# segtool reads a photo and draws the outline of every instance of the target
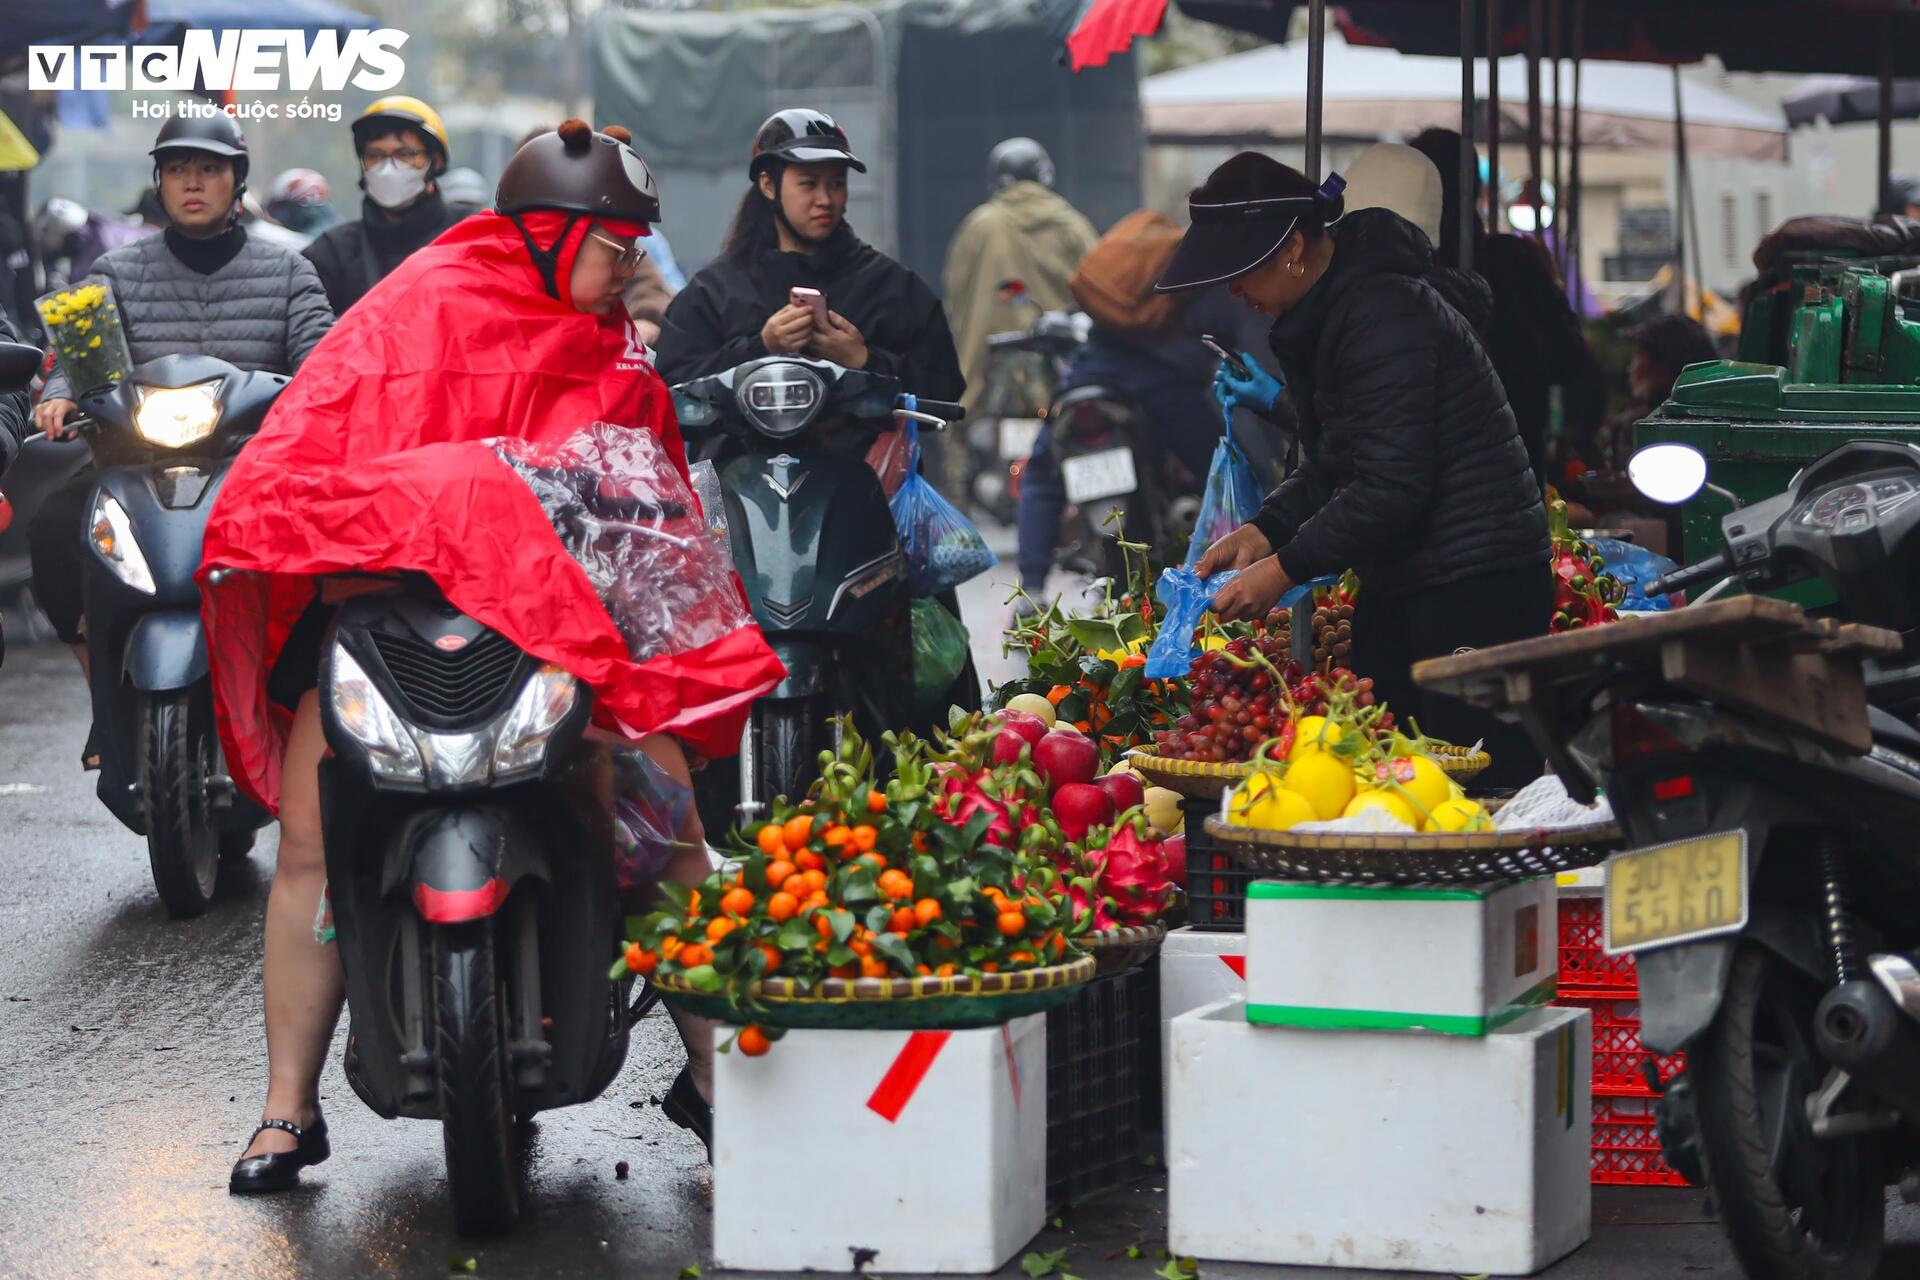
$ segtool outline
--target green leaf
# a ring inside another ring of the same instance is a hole
[[[1140,1259],[1143,1255],[1143,1251],[1136,1245],[1130,1245],[1126,1251],[1126,1256],[1130,1259]]]
[[[1067,627],[1074,640],[1088,651],[1123,649],[1130,637],[1124,635],[1121,627],[1111,620],[1100,619],[1075,618],[1068,620]]]
[[[856,923],[855,919],[851,912],[837,909],[827,913],[834,940],[843,944],[851,935]]]
[[[966,876],[951,880],[947,883],[946,892],[956,903],[969,904],[978,891],[978,885],[972,877]]]
[[[1110,704],[1116,704],[1138,695],[1143,679],[1144,666],[1137,665],[1121,669],[1114,678],[1108,690],[1108,699]],[[1113,731],[1110,724],[1108,730]]]
[[[682,915],[686,912],[691,902],[691,889],[686,886],[664,880],[659,883],[660,892],[670,900]]]
[[[701,1280],[701,1268],[697,1262],[683,1267],[679,1273],[679,1280]]]
[[[628,974],[629,970],[624,955],[613,963],[609,971],[609,981],[619,981]]]
[[[1023,1256],[1020,1264],[1024,1274],[1035,1279],[1059,1273],[1063,1266],[1067,1253],[1065,1249],[1046,1252],[1030,1251]]]
[[[727,979],[713,966],[709,964],[694,967],[685,971],[681,978],[695,991],[702,994],[717,994],[725,989]]]
[[[1130,611],[1120,615],[1113,620],[1119,634],[1124,642],[1129,644],[1136,640],[1145,639],[1149,633],[1146,621],[1136,612]]]
[[[871,865],[862,864],[848,874],[841,887],[841,900],[851,907],[878,900],[879,895]]]
[[[1058,719],[1071,725],[1088,718],[1090,706],[1090,700],[1084,692],[1075,691],[1063,698],[1057,707]]]
[[[916,884],[926,884],[931,885],[940,883],[942,879],[938,862],[930,854],[916,854],[909,861],[909,874]]]
[[[1050,1225],[1055,1229],[1064,1229],[1064,1223],[1062,1218],[1056,1216],[1050,1220]]]
[[[465,1257],[449,1252],[446,1258],[447,1266],[449,1273],[477,1273],[477,1260],[472,1257]]]
[[[815,929],[806,920],[795,918],[784,923],[774,941],[781,951],[790,953],[803,951],[810,946],[816,935]]]
[[[912,975],[915,971],[915,962],[906,940],[892,933],[877,933],[872,942],[874,949],[896,965],[906,975]]]
[[[858,958],[845,943],[837,943],[830,946],[826,954],[826,961],[831,966],[839,966],[854,963]]]

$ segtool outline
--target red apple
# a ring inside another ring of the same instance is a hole
[[[1145,789],[1139,778],[1129,773],[1110,773],[1096,779],[1096,783],[1112,800],[1118,813],[1145,805]]]
[[[1030,744],[1026,738],[1011,728],[1001,730],[994,740],[991,751],[991,760],[994,765],[1012,764],[1018,762],[1023,752],[1029,749]]]
[[[1165,857],[1168,878],[1184,892],[1187,884],[1187,861],[1184,832],[1164,839],[1161,843]]]
[[[1056,821],[1069,840],[1079,841],[1092,826],[1112,824],[1116,812],[1113,803],[1106,793],[1098,787],[1087,783],[1069,783],[1061,786],[1052,796],[1052,808]]]
[[[1030,745],[1037,745],[1049,730],[1048,724],[1036,715],[1018,711],[1004,711],[998,714],[1003,731],[1011,731],[1018,734]]]
[[[1091,784],[1099,766],[1099,750],[1092,741],[1077,731],[1057,728],[1045,735],[1033,749],[1035,767],[1048,785],[1050,794],[1057,795],[1062,788],[1071,784]]]

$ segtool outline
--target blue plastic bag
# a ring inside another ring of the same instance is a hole
[[[1595,538],[1590,541],[1604,563],[1606,571],[1623,584],[1626,594],[1619,608],[1631,611],[1664,611],[1673,608],[1671,599],[1665,594],[1648,596],[1645,585],[1679,567],[1675,561],[1637,545],[1610,538]]]
[[[1197,651],[1192,642],[1193,635],[1216,594],[1237,578],[1239,570],[1221,571],[1204,580],[1190,567],[1164,569],[1156,584],[1156,597],[1167,609],[1159,631],[1148,651],[1143,674],[1148,679],[1180,678],[1187,675]]]
[[[1184,564],[1189,569],[1194,567],[1213,543],[1252,520],[1259,510],[1262,498],[1250,462],[1234,440],[1231,407],[1223,407],[1225,432],[1214,453],[1202,497],[1202,506],[1191,537]]]
[[[906,424],[908,455],[905,480],[889,503],[907,561],[909,581],[915,596],[928,596],[947,591],[993,568],[999,562],[971,521],[919,474],[920,455],[916,424]]]

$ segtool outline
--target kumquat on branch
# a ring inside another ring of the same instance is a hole
[[[874,749],[843,721],[839,750],[822,753],[822,774],[802,801],[776,803],[770,822],[728,836],[728,864],[695,889],[663,885],[666,904],[636,924],[613,972],[651,977],[666,996],[746,1027],[732,1042],[748,1055],[763,1053],[806,1006],[898,996],[1014,996],[1070,986],[1094,975],[1086,946],[1098,930],[1155,920],[1174,894],[1165,854],[1141,807],[1101,810],[1102,824],[1064,829],[1051,802],[1069,783],[1052,786],[1036,761],[1049,759],[1009,717],[956,714],[950,730],[931,741],[890,733],[883,742],[895,764],[891,777],[876,777]]]

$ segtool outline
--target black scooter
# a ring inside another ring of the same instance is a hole
[[[910,593],[906,564],[884,487],[864,456],[876,437],[908,419],[940,428],[965,416],[961,405],[906,396],[895,378],[806,358],[775,355],[674,387],[676,412],[702,460],[714,462],[723,494],[732,552],[755,618],[788,670],[787,678],[753,708],[737,771],[707,770],[699,777],[700,808],[709,830],[726,830],[742,819],[739,805],[763,805],[777,796],[802,797],[816,774],[832,718],[850,711],[861,733],[872,737],[914,723]]]
[[[30,576],[25,543],[25,526],[32,513],[20,510],[20,503],[12,498],[18,484],[0,485],[0,561],[0,606],[21,589]],[[30,387],[42,366],[43,352],[31,345],[0,341],[0,394],[10,394]],[[18,462],[17,458],[13,467],[0,466],[0,479],[10,472],[17,476]],[[5,659],[4,631],[0,631],[0,662]]]
[[[90,446],[98,473],[89,506],[83,592],[94,721],[101,757],[98,796],[121,823],[146,837],[155,885],[166,908],[177,917],[201,914],[213,900],[221,858],[244,857],[268,815],[234,790],[217,737],[196,573],[200,565],[206,520],[233,456],[256,429],[289,379],[286,375],[243,371],[224,361],[200,355],[170,355],[138,365],[128,380],[81,392],[71,419]]]
[[[591,1101],[611,1084],[625,1061],[630,1028],[652,997],[630,1004],[634,981],[607,972],[622,938],[622,900],[614,864],[610,748],[590,738],[591,692],[562,668],[541,662],[452,606],[424,574],[346,576],[361,591],[341,604],[322,641],[318,687],[324,732],[333,753],[319,767],[326,865],[351,1021],[344,1066],[349,1085],[377,1115],[440,1121],[455,1224],[467,1235],[511,1230],[520,1212],[519,1168],[525,1121],[540,1111]],[[570,551],[616,529],[683,533],[696,517],[682,505],[601,493],[596,476],[547,468],[529,475]]]
[[[1698,637],[1556,657],[1583,632],[1420,665],[1416,679],[1521,719],[1577,799],[1603,787],[1633,846],[1606,864],[1606,947],[1636,956],[1642,1041],[1655,1054],[1690,1053],[1685,1072],[1666,1085],[1656,1113],[1667,1160],[1691,1181],[1708,1186],[1745,1273],[1770,1280],[1865,1280],[1879,1273],[1888,1185],[1920,1200],[1920,911],[1920,727],[1920,447],[1856,440],[1800,471],[1786,492],[1723,517],[1723,551],[1648,586],[1651,595],[1724,579],[1758,593],[1817,578],[1839,597],[1800,647],[1863,655],[1864,681],[1781,649],[1711,649]],[[1628,473],[1647,496],[1682,503],[1706,486],[1706,460],[1686,446],[1664,444],[1636,454]],[[1795,720],[1777,713],[1814,680],[1831,683]],[[1741,624],[1802,631],[1790,609]],[[1683,628],[1713,620],[1698,603],[1667,618]],[[1623,622],[1604,635],[1660,624]],[[1721,693],[1702,697],[1702,670]]]

